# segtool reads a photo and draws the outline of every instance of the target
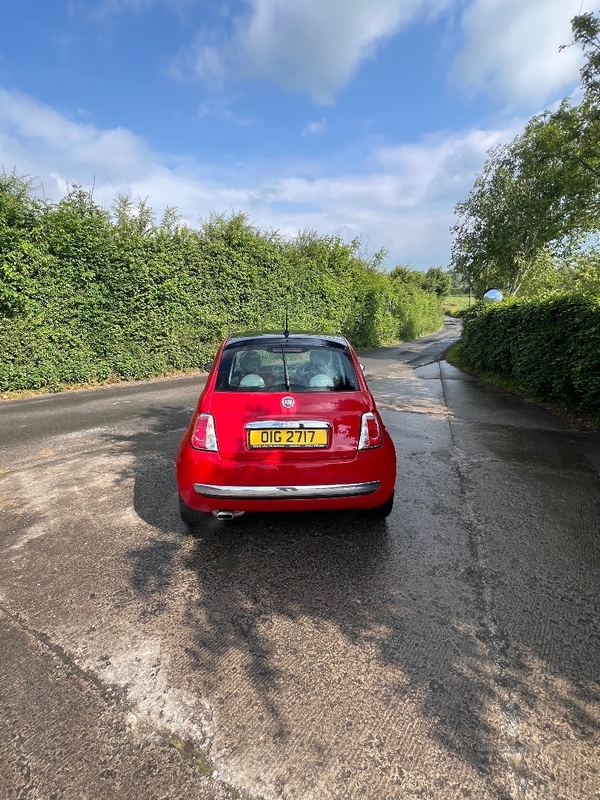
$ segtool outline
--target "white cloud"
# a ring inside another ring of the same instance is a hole
[[[575,15],[592,9],[593,0],[474,0],[462,15],[462,26],[466,39],[465,45],[455,61],[452,76],[460,85],[501,97],[509,105],[527,104],[537,106],[555,98],[558,93],[570,90],[577,81],[582,59],[581,49],[574,47],[559,51],[560,46],[572,41],[570,21]]]
[[[233,76],[244,79],[268,79],[289,90],[307,92],[319,103],[330,103],[335,95],[352,77],[362,60],[371,56],[382,43],[421,14],[432,13],[449,5],[451,0],[333,0],[245,0],[249,11],[235,19],[230,34],[216,42],[214,31],[208,38],[201,34],[194,47],[184,60],[192,64],[197,74],[209,81],[220,80]]]
[[[439,134],[415,143],[383,148],[372,154],[376,167],[368,174],[353,174],[309,180],[301,177],[285,178],[263,187],[255,196],[257,206],[264,208],[269,216],[273,204],[288,203],[290,211],[278,213],[276,227],[289,236],[303,225],[322,231],[342,235],[347,238],[367,237],[375,248],[384,247],[390,252],[390,263],[410,262],[419,267],[449,264],[450,238],[449,228],[453,221],[453,206],[466,197],[476,175],[481,170],[489,149],[503,141],[509,141],[522,126],[500,130],[471,130],[463,132]],[[293,213],[294,206],[302,209],[302,213]]]
[[[91,182],[95,173],[102,181],[109,182],[134,179],[145,171],[149,153],[144,141],[127,130],[120,128],[102,131],[90,124],[72,122],[55,110],[25,96],[0,89],[0,158],[5,168],[11,169],[10,159],[15,158],[15,165],[20,170],[24,158],[27,169],[34,166],[48,174],[59,164],[65,165],[65,175],[84,176],[84,182]]]
[[[574,88],[582,61],[581,49],[574,47],[559,51],[560,46],[571,41],[570,18],[583,11],[595,11],[594,0],[237,0],[243,11],[236,16],[229,5],[221,7],[221,14],[216,14],[217,0],[210,6],[212,14],[204,13],[205,26],[197,35],[194,43],[173,61],[172,74],[179,77],[192,73],[202,78],[212,87],[221,87],[229,80],[267,80],[291,91],[306,92],[319,103],[329,104],[354,75],[363,61],[369,58],[394,35],[419,19],[445,11],[459,13],[465,43],[451,68],[451,78],[460,86],[479,92],[486,92],[510,105],[529,104],[536,107]],[[97,0],[99,9],[105,14],[125,11],[144,12],[160,3],[189,22],[194,16],[183,13],[198,4],[198,0]],[[214,27],[219,18],[227,28]]]
[[[360,165],[341,174],[314,176],[315,164],[310,164],[311,176],[298,165],[283,170],[278,163],[220,168],[153,152],[143,139],[124,129],[102,130],[93,125],[69,120],[58,112],[27,97],[0,89],[0,164],[5,170],[35,176],[53,202],[66,192],[67,182],[94,188],[94,199],[108,208],[118,191],[146,199],[160,216],[166,206],[176,206],[186,221],[193,225],[211,213],[247,212],[252,222],[263,230],[276,229],[288,237],[307,227],[323,233],[367,240],[374,249],[384,247],[390,251],[390,264],[409,261],[419,268],[448,263],[453,205],[466,196],[477,172],[481,170],[488,149],[501,141],[510,141],[521,126],[502,130],[474,130],[430,136],[418,142],[381,148],[370,154],[370,169]]]
[[[309,136],[322,135],[325,131],[327,127],[327,122],[324,118],[319,121],[310,121],[305,127],[302,132],[302,136]]]

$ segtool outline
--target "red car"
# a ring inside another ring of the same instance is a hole
[[[342,337],[287,333],[234,337],[224,340],[213,363],[205,367],[211,372],[177,454],[177,475],[181,518],[191,528],[200,524],[206,511],[227,520],[248,512],[359,509],[370,518],[381,519],[389,515],[393,505],[396,465],[395,449],[379,415],[356,356],[348,341]]]

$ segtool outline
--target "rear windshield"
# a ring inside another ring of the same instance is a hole
[[[216,391],[277,392],[292,391],[301,392],[346,391],[359,391],[359,386],[354,367],[346,349],[340,346],[290,344],[259,347],[248,345],[233,346],[225,349],[219,368]]]

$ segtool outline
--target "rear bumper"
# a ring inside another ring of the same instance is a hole
[[[378,491],[381,485],[381,481],[370,481],[359,483],[335,484],[326,484],[299,486],[290,485],[280,486],[229,486],[194,483],[194,491],[203,497],[236,500],[252,499],[259,500],[279,500],[333,498],[352,497],[368,495]]]
[[[227,510],[253,512],[284,511],[306,511],[374,508],[386,502],[394,491],[396,472],[396,461],[394,445],[386,435],[383,447],[371,450],[358,451],[351,459],[307,460],[295,462],[288,458],[276,461],[271,457],[259,457],[253,462],[227,459],[214,452],[199,451],[191,448],[185,436],[181,443],[177,460],[177,480],[179,493],[185,504],[198,511],[205,512]]]

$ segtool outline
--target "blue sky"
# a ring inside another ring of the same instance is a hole
[[[360,236],[365,254],[385,247],[388,267],[404,262],[420,269],[449,264],[453,206],[465,198],[492,145],[511,140],[533,114],[551,106],[577,90],[582,57],[578,48],[558,49],[571,40],[570,18],[582,11],[595,11],[591,0],[188,0],[6,0],[0,7],[0,168],[34,177],[48,199],[57,201],[73,183],[94,189],[95,200],[108,208],[118,192],[146,199],[159,215],[166,206],[175,206],[191,226],[211,213],[246,212],[254,225],[290,236],[306,228],[351,239]]]

